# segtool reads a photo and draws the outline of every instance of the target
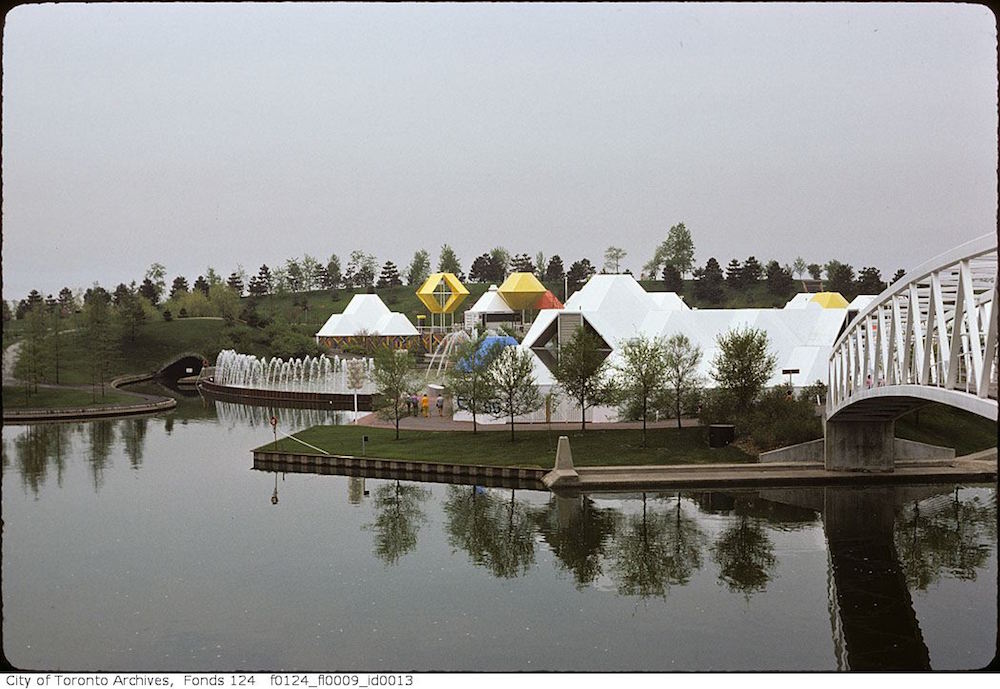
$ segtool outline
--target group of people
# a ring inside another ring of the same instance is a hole
[[[408,416],[413,416],[420,415],[426,418],[430,416],[430,401],[428,395],[425,393],[419,398],[415,392],[408,395],[404,395]],[[438,412],[439,416],[443,417],[444,398],[439,394],[435,400],[435,406]]]

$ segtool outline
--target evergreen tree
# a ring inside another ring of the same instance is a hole
[[[874,267],[864,267],[858,273],[855,290],[860,294],[877,295],[887,288],[886,283],[882,281],[880,271]]]
[[[160,290],[149,277],[145,277],[139,289],[139,293],[155,306],[159,303]]]
[[[567,274],[568,282],[568,287],[570,294],[580,289],[586,282],[592,276],[596,273],[596,269],[592,265],[588,259],[584,258],[573,263],[570,268]]]
[[[743,263],[740,276],[742,285],[749,287],[756,285],[758,281],[763,277],[764,271],[763,267],[754,256],[749,256]]]
[[[273,278],[269,267],[264,263],[260,268],[257,275],[258,283],[258,289],[261,290],[261,294],[270,294],[273,288]]]
[[[326,266],[328,279],[328,282],[326,286],[327,289],[336,289],[342,284],[342,275],[339,257],[335,254],[332,254]]]
[[[112,305],[117,306],[129,295],[129,288],[123,283],[119,283],[112,294]]]
[[[398,286],[402,285],[402,281],[399,276],[398,269],[392,261],[387,261],[383,266],[377,283],[377,287],[381,288]]]
[[[511,261],[510,255],[504,247],[495,247],[490,252],[490,260],[495,282],[500,283],[505,279],[509,272]]]
[[[677,293],[678,295],[682,294],[684,285],[681,274],[673,264],[666,264],[663,269],[662,279],[666,290]]]
[[[193,285],[193,289],[198,291],[207,296],[209,291],[210,285],[209,281],[203,276],[199,275]],[[236,292],[242,294],[242,281],[238,284],[240,289]],[[239,280],[235,273],[229,277],[231,281],[234,276]]]
[[[565,271],[562,260],[559,255],[553,255],[545,269],[544,282],[562,282],[565,276]]]
[[[172,299],[176,298],[179,294],[185,294],[189,292],[189,288],[187,280],[182,276],[177,276],[173,281],[170,292],[169,298]]]
[[[894,274],[889,284],[893,284],[902,278],[906,273],[905,269],[899,268]]]
[[[836,260],[831,260],[826,264],[825,269],[827,276],[826,290],[839,293],[848,298],[852,298],[854,290],[854,271],[852,266],[840,262]]]
[[[821,279],[822,270],[822,266],[816,263],[811,263],[807,265],[807,270],[812,280],[817,280]]]
[[[243,296],[244,286],[243,281],[237,273],[235,271],[228,277],[227,284],[233,292],[240,296]],[[198,283],[196,281],[196,287],[198,287]]]
[[[484,283],[492,280],[490,257],[489,254],[483,254],[475,259],[470,267],[469,280],[478,283]]]
[[[742,264],[737,259],[733,258],[726,267],[726,281],[731,289],[739,288],[744,284]]]
[[[72,315],[76,309],[76,301],[71,291],[68,287],[64,287],[59,291],[58,298],[62,317],[66,317]]]
[[[517,272],[534,273],[535,267],[531,259],[527,253],[517,254],[510,262],[511,272]]]
[[[287,282],[288,289],[293,292],[300,292],[304,287],[304,275],[302,267],[296,258],[291,258],[286,260],[284,270]]]
[[[791,273],[786,269],[781,267],[775,260],[770,260],[766,269],[766,280],[768,291],[776,295],[780,295],[788,293],[792,287],[793,283],[793,279]]]

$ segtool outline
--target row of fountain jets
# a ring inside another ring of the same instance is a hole
[[[223,386],[288,391],[351,394],[370,394],[376,391],[370,375],[373,368],[373,360],[369,358],[356,359],[322,355],[284,360],[280,358],[262,358],[229,350],[224,350],[218,354],[214,375],[214,382]],[[359,382],[361,387],[351,386]]]

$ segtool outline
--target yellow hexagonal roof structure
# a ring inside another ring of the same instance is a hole
[[[824,308],[848,308],[848,301],[838,292],[818,292],[809,301],[817,303]]]
[[[523,310],[532,309],[540,297],[545,294],[546,289],[531,272],[516,272],[508,276],[498,289],[498,293],[510,307],[516,310]]]
[[[416,291],[416,295],[425,306],[433,313],[452,313],[470,293],[453,273],[435,273],[430,275],[420,288]]]

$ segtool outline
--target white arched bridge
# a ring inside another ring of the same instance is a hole
[[[998,259],[996,234],[989,234],[966,243],[919,266],[892,285],[855,316],[835,342],[829,360],[826,456],[827,468],[891,470],[894,420],[906,412],[929,402],[943,403],[996,421],[998,417],[997,388],[997,322]]]

